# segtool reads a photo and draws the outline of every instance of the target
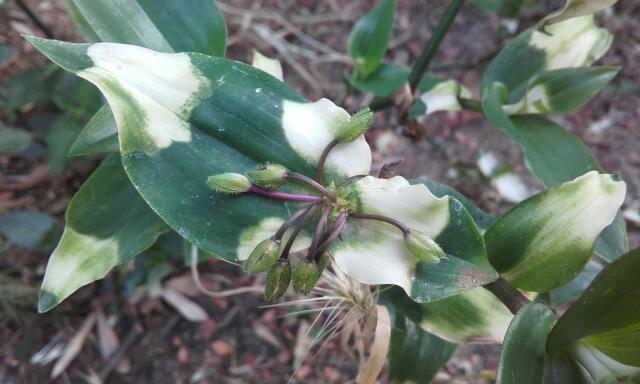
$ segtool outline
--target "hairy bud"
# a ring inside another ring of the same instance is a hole
[[[294,291],[308,295],[314,288],[320,276],[320,269],[317,263],[313,261],[302,260],[297,263],[293,269],[292,278],[292,286]]]
[[[272,301],[279,299],[287,290],[292,278],[292,270],[288,261],[278,261],[270,267],[267,276],[265,288],[265,300]]]
[[[410,253],[420,261],[431,263],[438,263],[440,259],[446,257],[444,252],[436,242],[427,235],[421,232],[412,231],[405,235],[405,243]]]
[[[353,115],[351,117],[348,121],[339,126],[336,132],[336,140],[340,143],[348,143],[354,141],[366,131],[373,121],[373,112],[367,107],[361,109]]]
[[[255,274],[267,271],[276,261],[279,256],[280,246],[280,241],[276,240],[273,238],[269,238],[259,243],[249,256],[244,265],[245,272]]]
[[[243,175],[235,173],[224,173],[216,175],[209,176],[207,180],[207,184],[209,188],[217,192],[234,194],[246,192],[250,189],[252,185],[250,180]]]
[[[283,166],[276,164],[267,164],[258,169],[249,171],[245,173],[253,184],[265,189],[273,189],[282,185],[286,180],[286,174],[288,170]]]

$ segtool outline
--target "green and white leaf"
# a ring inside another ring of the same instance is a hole
[[[530,81],[535,76],[545,71],[567,68],[587,67],[604,55],[612,43],[612,36],[606,29],[598,27],[592,15],[574,18],[549,26],[545,32],[529,29],[521,33],[498,54],[490,63],[483,78],[481,85],[483,92],[494,82],[502,82],[508,90],[507,104],[515,103],[522,99]]]
[[[392,329],[390,348],[388,353],[389,367],[389,383],[429,383],[450,358],[455,350],[456,345],[441,339],[425,331],[401,314],[396,313]]]
[[[253,52],[253,57],[252,66],[261,70],[271,75],[281,81],[283,81],[283,71],[282,66],[279,60],[273,59],[263,55],[259,51],[255,50]]]
[[[90,42],[108,42],[132,44],[163,52],[198,52],[218,56],[224,56],[227,35],[225,21],[213,0],[191,0],[187,2],[178,2],[171,0],[64,0],[74,21],[80,30]]]
[[[636,383],[640,375],[640,367],[627,365],[613,359],[592,346],[579,342],[571,347],[568,353],[570,357],[574,359],[575,364],[579,367],[584,381],[598,383]]]
[[[71,201],[66,211],[66,225],[61,240],[49,259],[41,289],[38,307],[40,312],[46,312],[58,304],[77,289],[93,281],[101,278],[113,267],[128,261],[154,243],[159,235],[167,231],[168,227],[147,205],[140,197],[135,188],[129,183],[119,158],[112,155],[89,177]]]
[[[612,222],[625,197],[626,185],[621,181],[615,181],[611,175],[603,175],[593,171],[573,180],[536,195],[517,205],[494,223],[484,235],[489,258],[493,266],[505,279],[518,288],[538,292],[545,292],[562,285],[574,278],[583,268],[590,257],[597,237],[604,228]]]
[[[602,352],[615,360],[624,364],[640,367],[640,321],[625,327],[615,329],[584,338],[583,341],[585,344],[593,346]]]
[[[462,109],[457,97],[467,98],[471,98],[472,96],[471,92],[465,87],[456,81],[450,79],[448,80],[441,80],[430,86],[420,97],[419,102],[426,106],[423,114],[427,115],[439,111],[458,111]]]
[[[566,113],[571,112],[583,106],[605,86],[618,72],[618,68],[612,67],[589,67],[585,68],[567,68],[543,72],[535,76],[529,83],[525,94],[521,100],[515,103],[504,106],[504,110],[508,115],[523,114],[548,113]]]
[[[227,31],[224,19],[213,0],[197,0],[185,2],[176,2],[172,0],[109,0],[96,2],[92,0],[65,0],[66,7],[75,24],[88,42],[113,42],[137,45],[163,52],[198,52],[222,57],[225,51]],[[70,156],[81,156],[104,152],[117,152],[117,129],[108,104],[100,110],[81,132],[71,149]]]
[[[366,79],[378,68],[385,53],[392,33],[396,2],[393,0],[381,0],[367,14],[357,21],[350,34],[348,44],[349,55],[353,58],[356,77],[360,79]]]
[[[84,156],[100,153],[119,152],[119,146],[117,132],[117,126],[111,110],[108,105],[104,105],[98,111],[85,126],[75,139],[69,151],[68,156]]]
[[[31,42],[61,66],[95,83],[103,92],[109,102],[118,126],[120,149],[127,174],[146,202],[178,233],[206,252],[227,258],[239,258],[239,250],[254,246],[264,238],[253,238],[248,234],[261,233],[260,226],[288,216],[299,204],[286,204],[256,195],[229,196],[210,191],[205,183],[209,175],[227,172],[243,172],[265,162],[281,164],[292,170],[311,175],[324,148],[334,137],[336,128],[350,117],[348,113],[325,99],[312,103],[306,101],[283,83],[262,71],[241,63],[194,53],[164,54],[133,46],[104,43],[91,45],[66,43],[30,38]],[[327,159],[327,177],[332,178],[368,173],[371,162],[370,148],[361,136],[354,142],[337,146]]]
[[[560,319],[550,335],[548,347],[550,351],[561,351],[577,341],[586,338],[595,344],[606,345],[605,350],[612,351],[617,348],[621,351],[632,350],[638,346],[632,342],[637,338],[638,326],[640,322],[640,306],[634,305],[640,297],[640,250],[636,249],[624,255],[602,270],[576,302]],[[612,357],[621,358],[629,364],[640,365],[637,354],[622,355],[616,352]],[[617,337],[624,335],[628,337]]]
[[[619,0],[567,0],[563,8],[548,15],[539,23],[542,27],[546,26],[576,17],[589,15],[612,6]]]
[[[535,175],[548,187],[553,187],[574,179],[589,171],[597,171],[603,173],[602,169],[588,149],[578,137],[558,125],[543,117],[538,115],[507,116],[502,107],[506,94],[506,88],[497,82],[485,89],[482,101],[482,107],[486,117],[491,123],[516,141],[523,149],[525,165]],[[626,228],[622,215],[618,212],[612,224],[605,229],[597,240],[595,251],[600,256],[610,261],[625,253],[628,249],[628,244]],[[557,166],[562,163],[562,167]]]
[[[555,321],[555,317],[552,311],[541,303],[529,303],[519,311],[510,324],[503,343],[496,378],[496,384],[540,384],[543,378],[546,356],[546,342],[547,336]]]
[[[410,185],[406,179],[398,176],[388,179],[379,179],[369,176],[352,183],[358,202],[357,212],[390,217],[403,223],[413,230],[419,231],[434,239],[448,255],[437,263],[421,263],[409,253],[401,233],[397,228],[388,224],[366,220],[350,221],[341,242],[333,247],[335,264],[344,272],[364,284],[393,284],[402,287],[412,299],[419,302],[436,301],[493,281],[497,277],[487,260],[480,232],[472,218],[461,203],[448,196],[436,198],[425,185],[419,184]]]
[[[479,287],[436,302],[419,304],[412,300],[399,288],[395,287],[384,290],[383,297],[395,307],[397,311],[407,317],[427,331],[443,339],[453,342],[471,342],[494,341],[501,342],[513,316],[500,301],[488,291]]]

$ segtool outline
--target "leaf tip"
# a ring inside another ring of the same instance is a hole
[[[59,301],[56,295],[46,290],[42,289],[39,294],[38,307],[38,313],[45,313],[49,311],[59,304]]]

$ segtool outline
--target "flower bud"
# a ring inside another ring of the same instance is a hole
[[[436,242],[427,235],[421,232],[416,231],[412,231],[405,235],[405,243],[409,251],[414,257],[420,261],[430,263],[438,263],[442,257],[446,257],[444,252]]]
[[[244,265],[245,272],[255,274],[267,271],[276,261],[279,256],[280,246],[280,241],[275,240],[273,237],[259,243],[249,256]]]
[[[246,192],[250,189],[252,185],[249,179],[243,175],[235,173],[224,173],[216,175],[209,176],[207,180],[207,184],[209,188],[217,192],[234,194]]]
[[[246,175],[254,185],[256,185],[265,189],[273,189],[282,185],[286,180],[286,174],[288,170],[283,166],[276,164],[267,164],[258,169],[246,172]]]
[[[373,114],[369,108],[367,107],[361,109],[353,115],[352,115],[350,119],[338,127],[336,131],[336,140],[340,143],[348,143],[355,140],[365,132],[373,121]]]
[[[288,261],[278,261],[270,267],[267,276],[265,287],[265,299],[271,301],[277,300],[279,298],[286,292],[291,281],[292,273],[291,267]]]
[[[310,261],[304,260],[297,263],[293,269],[292,278],[292,286],[294,291],[308,295],[314,288],[320,276],[320,271],[319,267],[315,261]]]

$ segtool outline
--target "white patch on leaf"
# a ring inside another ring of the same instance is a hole
[[[606,29],[598,27],[595,22],[593,16],[582,16],[554,24],[546,28],[546,33],[534,30],[531,36],[530,44],[536,48],[544,51],[546,55],[545,68],[547,70],[589,66],[605,54],[612,42],[612,36]]]
[[[336,131],[339,125],[349,120],[350,116],[345,110],[337,106],[329,100],[324,98],[315,102],[309,103],[300,103],[287,100],[283,100],[283,107],[282,124],[285,135],[292,148],[302,157],[313,164],[317,164],[324,149],[335,137]],[[371,166],[371,151],[363,136],[352,142],[337,145],[328,156],[326,163],[328,168],[347,176],[363,174],[368,174]]]
[[[333,251],[334,261],[338,268],[350,277],[362,283],[371,285],[390,284],[397,285],[404,289],[407,294],[411,293],[412,278],[416,263],[415,258],[409,254],[402,235],[399,231],[384,229],[374,223],[368,222],[359,222],[354,224],[358,229],[358,235],[337,244]]]
[[[261,70],[282,81],[283,81],[283,70],[281,64],[279,60],[273,59],[263,55],[259,51],[255,50],[253,52],[253,59],[251,64],[252,66]]]
[[[236,252],[238,259],[242,261],[247,259],[251,253],[259,243],[273,236],[284,222],[283,218],[273,217],[262,219],[257,225],[244,229],[239,238],[239,244]],[[303,232],[301,232],[294,242],[290,252],[296,252],[308,248],[311,242],[311,238]],[[291,230],[290,228],[285,235],[282,242],[283,247],[289,237]]]
[[[386,216],[398,220],[412,229],[423,232],[432,238],[436,238],[449,223],[449,197],[436,198],[423,183],[412,185],[400,175],[389,179],[380,179],[369,176],[359,180],[355,183],[361,212],[366,213]]]
[[[426,115],[439,111],[460,111],[462,108],[458,100],[458,96],[469,98],[472,96],[469,90],[454,80],[447,80],[438,83],[431,89],[424,93],[420,98],[422,102],[426,105]]]
[[[87,53],[95,65],[79,72],[78,75],[94,83],[103,91],[111,106],[120,129],[144,129],[144,134],[133,132],[131,134],[144,137],[147,141],[146,149],[159,149],[168,147],[174,142],[190,142],[191,132],[186,121],[194,105],[195,95],[203,89],[209,87],[209,81],[203,76],[197,75],[189,57],[186,53],[171,54],[161,53],[137,46],[107,43],[99,43],[90,46]],[[137,127],[124,127],[133,117],[144,125]],[[129,116],[137,111],[131,104],[131,98],[144,116]],[[118,87],[116,92],[112,87]]]
[[[375,221],[364,220],[356,221],[351,219],[348,230],[356,231],[336,245],[333,251],[335,263],[345,273],[359,282],[372,285],[391,284],[401,286],[410,296],[417,260],[410,254],[400,230],[388,224]],[[410,185],[407,180],[399,176],[388,179],[380,179],[369,176],[355,182],[359,205],[359,212],[390,217],[399,221],[413,229],[424,233],[433,238],[440,234],[448,224],[450,218],[448,197],[436,198],[424,184]]]

